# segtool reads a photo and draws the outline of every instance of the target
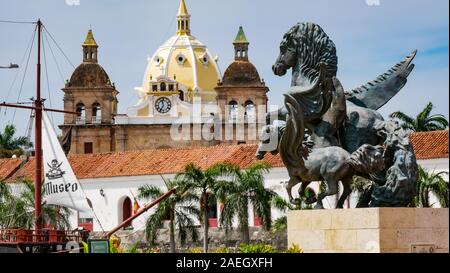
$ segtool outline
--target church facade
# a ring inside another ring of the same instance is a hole
[[[83,45],[83,61],[75,70],[63,89],[64,95],[64,110],[78,112],[77,116],[67,114],[61,127],[71,154],[118,152],[162,148],[211,146],[222,144],[256,144],[259,127],[264,124],[267,107],[267,94],[269,90],[248,57],[248,48],[249,44],[241,26],[234,41],[235,59],[222,75],[218,65],[218,58],[212,55],[207,46],[191,35],[190,18],[184,0],[181,0],[177,15],[177,33],[159,47],[148,61],[141,86],[136,88],[137,102],[123,114],[118,114],[118,91],[103,68],[98,62],[98,45],[90,29]]]

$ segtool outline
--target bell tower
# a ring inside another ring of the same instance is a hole
[[[74,71],[63,89],[64,95],[64,110],[78,113],[77,115],[69,114],[65,114],[64,119],[64,124],[60,126],[65,136],[70,131],[71,138],[70,153],[88,153],[109,152],[113,150],[112,124],[114,124],[114,118],[117,114],[117,106],[118,102],[117,98],[118,92],[104,69],[98,62],[98,45],[94,38],[92,30],[89,30],[82,46],[82,51],[83,55],[82,62]]]
[[[227,68],[223,76],[222,81],[220,81],[215,89],[217,95],[216,99],[221,112],[223,123],[228,124],[233,124],[244,123],[247,129],[251,127],[255,127],[267,110],[267,96],[268,88],[260,77],[256,68],[249,60],[248,55],[249,43],[246,37],[242,26],[241,25],[233,42],[235,55],[234,60]],[[242,143],[253,143],[248,134],[244,134],[241,138],[237,136],[231,144]]]

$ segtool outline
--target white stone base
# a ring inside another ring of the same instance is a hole
[[[382,253],[449,252],[449,208],[362,208],[361,209],[321,210],[300,210],[288,212],[288,245],[298,244],[306,253],[322,252],[335,253]]]

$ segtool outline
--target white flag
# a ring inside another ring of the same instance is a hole
[[[44,198],[47,204],[52,204],[67,207],[78,211],[85,212],[90,211],[91,209],[83,192],[81,186],[76,177],[61,147],[56,134],[46,112],[43,110],[42,127],[42,145],[45,177],[44,188]]]

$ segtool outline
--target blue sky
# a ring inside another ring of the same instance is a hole
[[[379,0],[379,5],[370,6],[363,0],[343,0],[339,1],[323,0],[185,0],[191,15],[192,34],[209,47],[213,55],[218,55],[222,73],[233,59],[232,41],[236,34],[239,26],[243,26],[250,45],[249,56],[270,89],[269,104],[282,104],[282,93],[290,86],[290,73],[283,77],[274,76],[270,69],[278,53],[279,43],[284,33],[294,24],[301,21],[311,21],[320,24],[336,44],[339,58],[338,76],[346,89],[354,88],[378,76],[415,49],[419,51],[415,61],[416,67],[404,89],[379,111],[385,116],[394,111],[400,110],[412,115],[416,114],[431,100],[435,105],[435,112],[449,116],[449,17],[447,0]],[[34,21],[39,17],[75,66],[82,62],[81,45],[90,26],[99,45],[99,60],[120,92],[119,99],[119,112],[124,113],[128,107],[135,103],[134,87],[141,85],[147,58],[166,40],[175,33],[175,15],[179,4],[178,0],[136,0],[130,1],[108,0],[79,0],[79,5],[68,5],[65,0],[0,0],[0,20]],[[33,29],[33,25],[0,23],[0,66],[10,62],[19,63],[29,42]],[[33,54],[19,98],[19,93],[24,67],[20,70],[15,84],[9,89],[18,70],[0,69],[0,101],[25,101],[34,95],[35,71],[35,55]],[[58,108],[63,106],[61,89],[65,79],[70,78],[73,69],[53,45],[54,52],[62,73],[62,78],[55,65],[50,50],[46,49],[49,79],[48,88],[45,74],[43,78],[43,96],[48,98],[46,105]],[[0,129],[9,122],[16,124],[20,134],[24,134],[29,114],[28,110],[17,110],[15,117],[13,110],[0,109]],[[62,114],[53,114],[55,125],[62,123]]]

